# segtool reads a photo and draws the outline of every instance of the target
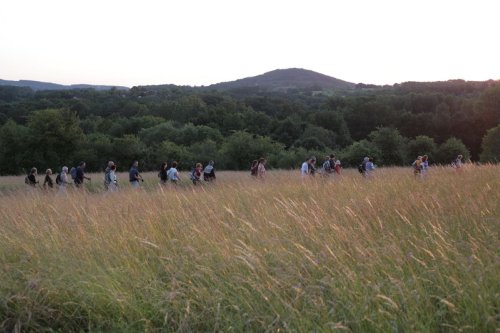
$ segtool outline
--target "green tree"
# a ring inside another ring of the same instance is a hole
[[[154,155],[156,158],[157,164],[164,161],[170,163],[174,161],[178,162],[179,169],[189,170],[196,162],[196,158],[191,153],[187,147],[180,145],[170,141],[166,140],[156,149]]]
[[[302,134],[303,130],[303,124],[299,117],[289,117],[284,120],[279,122],[276,128],[273,132],[273,139],[274,139],[282,143],[287,147],[291,147],[295,141],[299,139]]]
[[[375,145],[381,153],[381,159],[377,162],[382,165],[402,165],[405,160],[405,153],[406,145],[404,137],[402,137],[397,129],[385,127],[381,127],[374,131],[369,134],[369,138]]]
[[[435,157],[436,163],[444,164],[448,164],[452,161],[459,155],[463,155],[465,161],[471,157],[467,148],[460,139],[452,137],[442,144],[439,147],[436,152]]]
[[[218,150],[216,142],[210,139],[207,139],[203,141],[196,143],[189,147],[189,151],[190,155],[196,159],[196,163],[201,162],[205,166],[208,162],[212,160],[216,162],[218,168],[223,168],[222,161],[220,158],[219,150]]]
[[[489,129],[486,134],[483,138],[482,143],[482,152],[480,156],[481,162],[491,162],[496,163],[500,162],[500,124],[494,128]]]
[[[117,162],[114,150],[113,151],[114,146],[111,137],[101,133],[93,133],[86,136],[83,146],[76,153],[77,158],[86,162],[86,171],[100,171],[104,170],[109,160]],[[119,166],[123,168],[123,165]]]
[[[121,138],[115,138],[113,141],[113,155],[106,159],[115,161],[121,168],[120,170],[127,170],[134,160],[138,160],[142,163],[146,157],[144,153],[146,149],[145,145],[134,135],[126,135]]]
[[[364,157],[372,157],[377,162],[380,158],[381,152],[377,146],[373,143],[367,140],[363,140],[355,142],[341,151],[340,155],[343,166],[351,166],[353,167],[359,165],[362,161]]]
[[[341,112],[333,111],[317,111],[319,112],[314,112],[311,116],[312,123],[330,131],[333,133],[333,142],[340,147],[344,147],[352,143],[352,141],[349,130],[343,116]]]
[[[308,125],[305,129],[301,136],[294,144],[295,147],[303,147],[307,149],[320,149],[318,150],[332,149],[336,147],[335,140],[336,136],[333,132],[322,127],[312,125]]]
[[[420,135],[415,138],[408,143],[408,148],[407,161],[410,161],[414,159],[418,156],[428,155],[430,161],[432,161],[437,150],[437,146],[433,138],[424,135]]]
[[[0,174],[18,174],[24,170],[25,172],[33,166],[36,161],[32,159],[33,151],[38,147],[30,145],[31,132],[30,129],[24,126],[16,124],[13,120],[8,120],[4,125],[0,127]]]
[[[75,161],[74,152],[80,148],[84,141],[84,134],[79,125],[79,120],[75,112],[68,109],[45,109],[47,110],[35,111],[29,119],[28,126],[32,132],[30,146],[34,148],[32,152],[34,158],[39,168],[43,169],[49,166],[53,168],[62,166],[62,164]]]
[[[281,144],[273,142],[269,137],[263,137],[245,132],[239,131],[236,132],[228,138],[223,145],[222,150],[222,154],[225,160],[225,165],[230,169],[247,169],[252,161],[261,157],[266,157],[275,154],[285,148]]]

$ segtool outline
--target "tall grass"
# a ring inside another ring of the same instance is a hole
[[[460,175],[445,168],[434,168],[425,180],[416,180],[408,168],[379,169],[374,179],[366,180],[352,170],[333,180],[319,177],[311,181],[302,181],[295,172],[271,172],[265,181],[254,181],[245,173],[219,173],[217,185],[200,187],[186,186],[159,188],[153,174],[145,181],[147,190],[135,191],[125,188],[114,194],[71,192],[66,196],[13,190],[0,196],[0,331],[167,331],[196,331],[393,332],[498,332],[500,259],[499,166],[466,167]]]

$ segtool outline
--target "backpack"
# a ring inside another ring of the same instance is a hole
[[[332,166],[330,162],[330,160],[328,160],[324,162],[323,165],[323,169],[328,172],[332,170]]]
[[[366,167],[365,164],[360,164],[358,167],[359,174],[360,173],[364,173],[366,171]]]
[[[70,171],[71,177],[74,181],[76,179],[77,173],[77,168],[73,167],[72,167]]]
[[[192,169],[190,173],[190,180],[194,181],[196,180],[196,176],[195,175],[196,169]]]
[[[61,176],[61,175],[62,174],[58,173],[55,180],[56,184],[59,185],[62,183]]]

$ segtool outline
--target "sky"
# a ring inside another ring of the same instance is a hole
[[[65,84],[87,83],[131,86],[153,84],[206,85],[258,75],[275,69],[304,68],[355,83],[391,84],[409,81],[433,81],[453,79],[477,80],[500,79],[500,0],[418,0],[366,0],[309,0],[305,1],[255,0],[135,0],[0,0],[0,79],[13,80],[27,79]]]

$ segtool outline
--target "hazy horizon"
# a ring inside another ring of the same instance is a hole
[[[38,80],[34,80],[25,78],[13,80],[0,77],[0,80],[11,81],[30,81],[47,83],[63,85],[67,86],[76,85],[86,85],[107,86],[111,86],[131,88],[135,86],[162,85],[169,85],[171,84],[181,86],[197,87],[208,86],[221,83],[234,81],[247,78],[249,77],[234,78],[233,80],[216,82],[210,83],[204,85],[182,84],[176,84],[171,82],[167,82],[151,84],[126,85],[120,84],[115,85],[111,84],[101,83],[77,82],[62,83],[58,82]],[[450,79],[431,81],[414,81],[408,80],[399,82],[395,82],[391,84],[379,84],[382,85],[387,85],[400,84],[406,82],[426,82],[447,81],[454,80],[477,81],[486,81],[491,80],[498,81],[499,79],[492,78],[483,80],[466,80],[462,78],[448,78]],[[263,73],[259,73],[254,75],[248,76],[251,77],[258,76],[275,70],[270,70]],[[327,75],[334,78],[342,80],[344,79],[337,77],[323,73],[316,73]],[[374,84],[370,82],[350,82],[356,84],[360,83],[365,84]],[[294,69],[298,67],[293,67],[291,68],[280,68],[274,69],[277,70]],[[299,69],[310,70],[305,68],[301,68]]]
[[[0,78],[6,80],[30,80],[65,84],[84,84],[126,86],[169,84],[196,86],[207,85],[255,76],[277,69],[303,68],[350,82],[382,85],[413,81],[444,81],[456,79],[479,81],[500,79],[500,46],[497,42],[496,16],[500,8],[500,3],[493,1],[422,1],[415,3],[396,1],[362,1],[350,2],[318,0],[314,2],[286,1],[250,1],[236,2],[224,0],[209,2],[193,0],[180,3],[148,0],[137,4],[132,1],[105,1],[69,2],[61,0],[45,2],[27,0],[4,3],[0,16],[0,41],[3,49],[0,55]]]

